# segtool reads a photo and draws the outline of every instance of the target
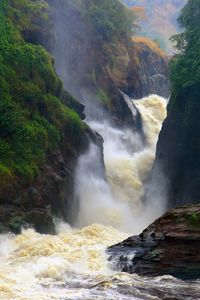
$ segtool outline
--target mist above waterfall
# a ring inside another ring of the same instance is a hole
[[[142,117],[144,131],[146,136],[146,144],[144,145],[143,139],[139,134],[128,129],[121,129],[113,127],[106,119],[100,123],[96,121],[92,121],[88,124],[104,137],[104,157],[106,172],[106,179],[101,171],[99,172],[100,153],[96,146],[91,144],[89,151],[80,157],[76,173],[76,195],[79,199],[80,207],[79,206],[78,226],[85,226],[97,222],[106,225],[112,225],[120,230],[132,233],[138,233],[157,217],[163,213],[165,209],[165,188],[163,176],[158,172],[157,180],[148,187],[148,198],[144,202],[145,191],[149,174],[153,164],[155,153],[155,148],[159,132],[163,121],[166,116],[166,99],[153,95],[134,102],[140,112]]]
[[[78,1],[52,0],[53,8],[52,16],[55,39],[55,46],[53,50],[53,54],[55,58],[55,66],[57,71],[63,82],[65,89],[68,91],[81,102],[85,104],[85,114],[87,118],[102,120],[101,119],[108,115],[108,111],[104,110],[101,101],[97,98],[98,89],[95,82],[94,57],[94,49],[90,46],[95,43],[94,38],[91,32],[91,29],[84,17],[80,12],[85,4]]]

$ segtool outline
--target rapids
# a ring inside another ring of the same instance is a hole
[[[0,241],[0,264],[1,268],[0,279],[0,299],[5,300],[78,300],[114,300],[118,299],[122,300],[155,299],[153,300],[176,299],[199,299],[200,289],[200,281],[184,282],[169,276],[165,276],[154,278],[149,278],[141,277],[135,274],[128,274],[112,271],[107,262],[105,252],[106,247],[127,237],[127,235],[119,232],[111,227],[94,224],[80,230],[72,229],[66,224],[59,224],[57,235],[53,236],[47,235],[41,235],[37,233],[32,229],[23,230],[21,235],[17,236],[11,235],[2,235]]]
[[[6,234],[0,236],[0,300],[47,300],[56,299],[60,300],[69,299],[79,300],[154,299],[199,299],[200,291],[200,282],[196,281],[188,283],[181,281],[169,276],[150,278],[141,277],[135,274],[124,274],[113,270],[107,259],[105,251],[107,247],[119,242],[126,238],[131,234],[139,232],[163,211],[164,203],[159,199],[154,206],[149,198],[148,204],[143,201],[145,181],[152,166],[155,153],[155,146],[162,123],[166,115],[166,100],[157,96],[153,95],[143,99],[134,101],[142,116],[144,131],[147,141],[145,147],[138,135],[127,130],[123,131],[112,127],[107,120],[101,123],[90,121],[90,125],[104,137],[104,156],[106,171],[106,179],[100,167],[100,154],[95,146],[91,144],[89,151],[80,158],[77,168],[76,177],[76,193],[80,203],[80,210],[77,222],[77,228],[71,228],[68,224],[55,220],[57,235],[42,235],[36,232],[31,228],[22,230],[21,235]]]

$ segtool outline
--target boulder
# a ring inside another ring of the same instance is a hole
[[[185,206],[173,209],[170,210],[152,224],[139,235],[131,237],[122,242],[107,249],[109,260],[115,268],[124,272],[135,273],[147,276],[155,276],[170,275],[182,279],[193,279],[200,278],[200,254],[199,250],[200,246],[200,205]]]

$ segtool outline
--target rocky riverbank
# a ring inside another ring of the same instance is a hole
[[[185,206],[173,209],[170,210],[152,224],[138,236],[133,236],[118,244],[111,247],[107,250],[110,261],[114,267],[125,272],[136,273],[140,275],[151,276],[171,275],[183,279],[191,279],[200,278],[200,267],[199,263],[200,259],[200,255],[199,251],[200,245],[200,205],[193,205],[191,206]]]

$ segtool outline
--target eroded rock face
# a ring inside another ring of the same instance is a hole
[[[150,94],[156,94],[162,96],[166,98],[169,97],[170,91],[170,85],[168,75],[168,58],[163,54],[159,54],[154,51],[146,45],[142,43],[134,43],[134,47],[132,51],[131,58],[132,56],[129,66],[127,77],[128,88],[127,93],[134,98],[141,98]]]
[[[200,256],[199,250],[200,244],[200,205],[193,205],[191,206],[184,206],[170,210],[148,227],[141,235],[131,237],[119,244],[111,247],[108,250],[109,259],[114,267],[125,272],[136,273],[140,275],[159,276],[167,274],[183,279],[189,279],[200,278],[200,264],[199,266]]]

